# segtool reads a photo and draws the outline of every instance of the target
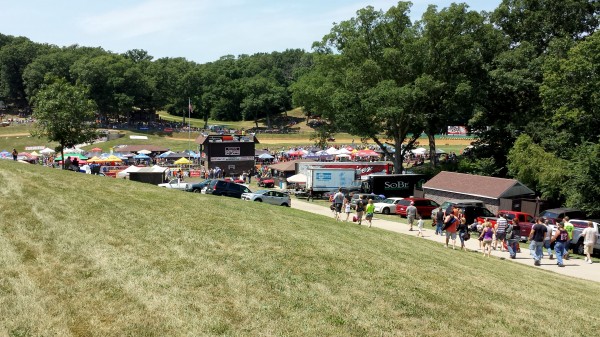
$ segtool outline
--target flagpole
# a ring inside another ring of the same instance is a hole
[[[189,97],[188,98],[188,159],[189,161],[191,156],[190,154],[191,148],[190,144],[191,140],[191,109],[192,111],[191,101]]]

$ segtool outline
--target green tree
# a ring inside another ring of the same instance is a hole
[[[397,6],[390,8],[385,14],[370,7],[359,10],[356,17],[335,25],[322,41],[314,44],[315,51],[313,71],[300,79],[298,84],[294,85],[296,103],[308,107],[310,112],[323,116],[337,128],[362,138],[371,139],[379,145],[388,157],[393,158],[396,172],[401,172],[403,167],[403,157],[423,129],[423,121],[414,106],[414,81],[418,73],[417,68],[419,55],[414,53],[417,37],[408,15],[410,3],[400,1]],[[405,148],[402,144],[412,132],[411,140]],[[383,144],[389,141],[395,151],[391,151]]]
[[[94,123],[96,106],[93,101],[88,98],[86,89],[81,86],[75,86],[70,84],[64,79],[57,79],[52,84],[46,85],[39,91],[33,99],[34,107],[34,111],[33,115],[36,120],[35,128],[32,134],[38,137],[44,137],[51,141],[59,143],[59,148],[62,158],[64,158],[64,148],[91,141],[97,137],[96,131]]]

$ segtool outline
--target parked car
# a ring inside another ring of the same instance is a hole
[[[405,198],[399,201],[396,205],[396,214],[402,216],[406,216],[406,209],[412,201],[417,209],[417,213],[424,218],[431,217],[432,211],[440,206],[436,202],[430,199],[424,198],[420,198],[408,197],[410,198]]]
[[[390,214],[396,214],[396,204],[404,198],[396,197],[394,198],[387,198],[379,202],[375,203],[374,204],[375,209],[375,213]]]
[[[520,230],[520,236],[522,241],[526,241],[533,226],[535,222],[533,216],[529,214],[524,212],[505,210],[500,210],[497,214],[504,214],[508,222],[512,222],[514,218],[517,218],[519,224]],[[476,220],[478,223],[482,223],[487,219],[494,227],[497,221],[498,217],[494,216],[478,216]]]
[[[189,191],[196,193],[201,193],[202,189],[208,185],[212,180],[213,179],[207,179],[201,182],[197,183],[195,183],[190,185]]]
[[[243,185],[223,180],[212,180],[208,185],[203,188],[201,193],[206,194],[211,194],[215,195],[232,197],[237,198],[241,198],[243,193],[252,193],[250,189]]]
[[[450,199],[448,200],[447,200],[441,204],[441,209],[445,211],[451,206],[458,204],[465,205],[477,206],[481,207],[485,207],[485,205],[482,201],[478,200],[470,199]]]
[[[540,213],[540,217],[551,219],[555,221],[561,221],[566,215],[571,219],[585,219],[586,217],[585,213],[579,209],[569,208],[555,208],[553,209],[548,209]]]
[[[290,207],[291,205],[291,200],[290,196],[286,193],[281,192],[273,190],[259,190],[259,191],[248,193],[243,193],[241,197],[243,200],[247,200],[259,202],[263,202],[274,205]]]
[[[363,197],[364,196],[365,207],[369,199],[373,199],[373,202],[376,203],[383,201],[385,198],[382,197],[378,195],[371,193],[354,193],[351,199],[350,200],[351,209],[356,209],[356,204],[359,198]]]
[[[178,178],[177,179],[173,179],[168,182],[169,183],[158,184],[159,187],[162,187],[170,189],[184,190],[184,191],[189,189],[190,188],[190,184],[182,181]]]
[[[273,178],[268,178],[264,177],[258,179],[257,184],[259,187],[272,188],[274,187],[274,180]]]

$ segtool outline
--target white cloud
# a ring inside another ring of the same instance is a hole
[[[206,6],[207,1],[165,0],[148,0],[133,6],[115,10],[85,18],[80,20],[80,24],[84,32],[91,35],[100,36],[113,35],[114,38],[130,38],[142,36],[158,32],[165,33],[173,32],[185,25],[186,22],[193,19],[195,13],[202,11]]]

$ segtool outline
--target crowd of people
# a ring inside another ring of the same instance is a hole
[[[445,236],[445,248],[457,249],[457,238],[460,243],[459,249],[466,250],[465,241],[469,240],[472,233],[476,233],[479,244],[479,249],[485,257],[490,257],[493,250],[507,251],[511,259],[515,259],[520,252],[521,230],[518,220],[515,218],[510,221],[505,214],[500,214],[494,225],[487,218],[483,223],[467,224],[466,219],[458,208],[450,207],[445,210],[440,207],[432,213],[432,224],[435,228],[435,235]],[[543,258],[545,249],[550,260],[556,260],[557,267],[564,267],[564,261],[570,258],[569,248],[575,228],[568,217],[564,217],[554,228],[548,221],[541,218],[537,218],[527,238],[529,245],[530,254],[536,266],[540,266]],[[340,188],[336,193],[330,196],[331,208],[334,218],[338,221],[349,222],[352,214],[351,199],[351,194],[344,194]],[[356,212],[351,220],[362,226],[363,216],[371,228],[375,208],[372,199],[366,199],[363,194],[356,202],[355,210]],[[585,263],[592,264],[591,256],[598,236],[597,230],[593,227],[593,223],[589,220],[588,227],[583,230],[581,235],[584,239],[584,245]],[[412,231],[416,220],[418,238],[423,236],[423,221],[412,201],[406,210],[407,222],[409,226],[409,231]]]

